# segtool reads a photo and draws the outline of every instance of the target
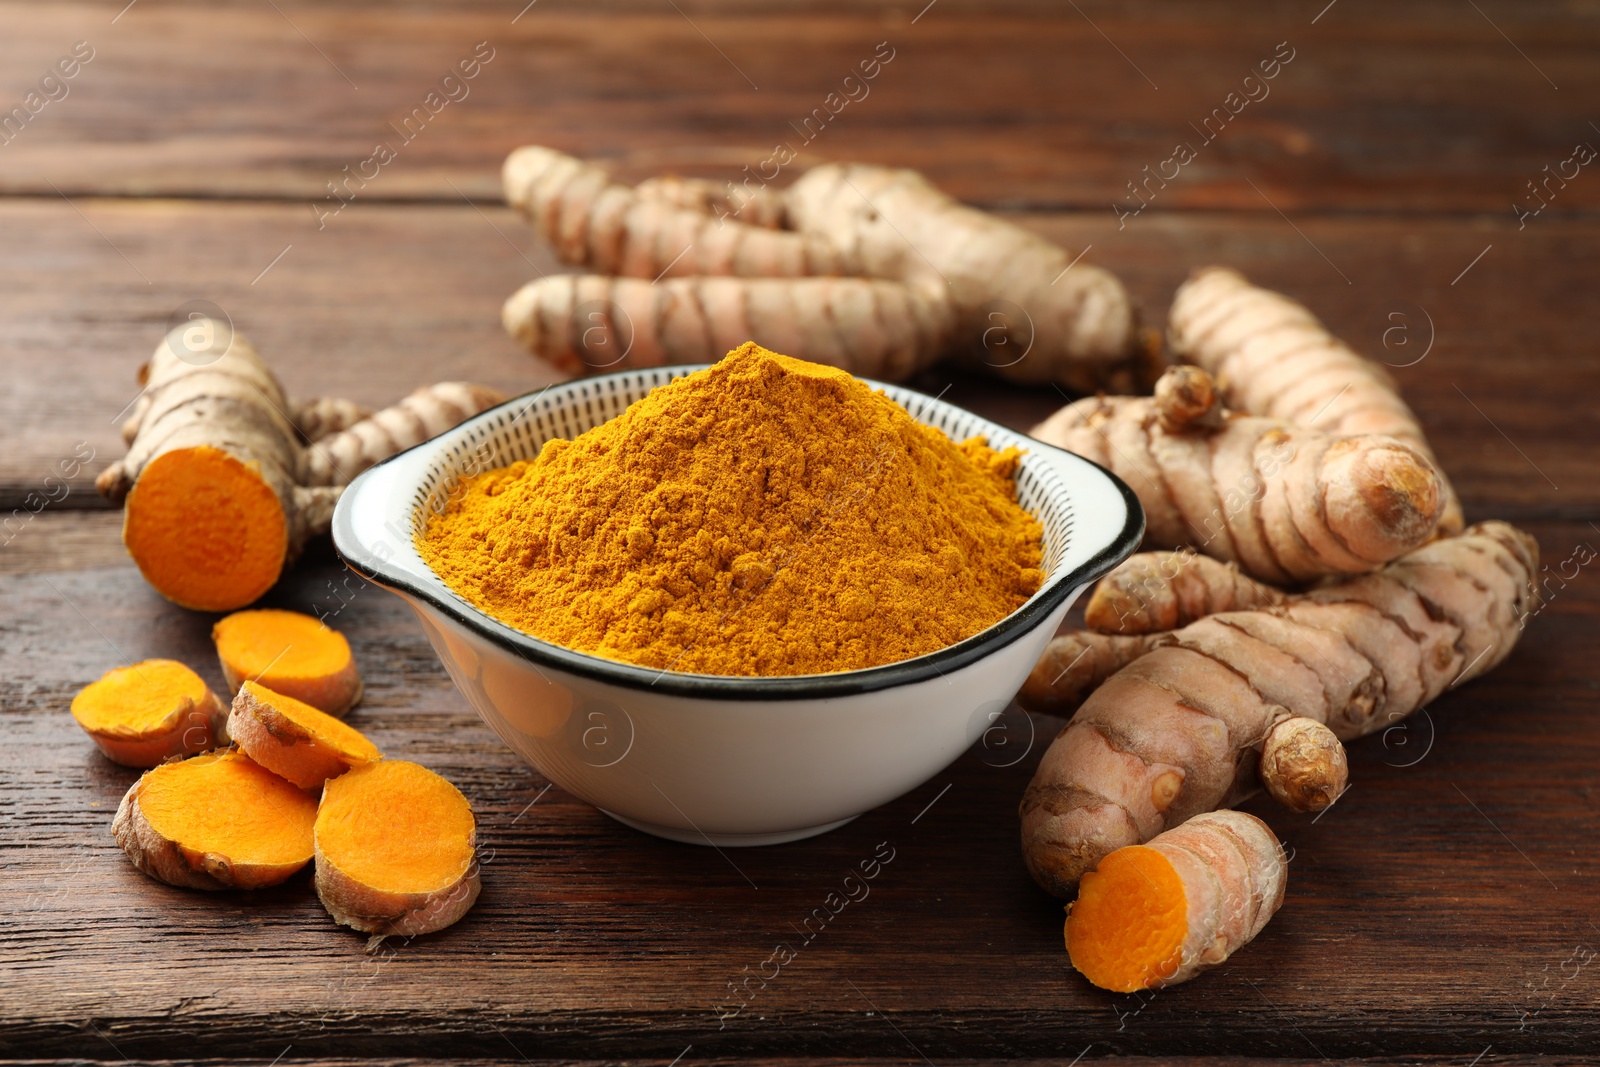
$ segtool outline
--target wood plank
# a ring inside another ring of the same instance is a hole
[[[802,153],[792,169],[825,159],[859,159],[920,168],[955,195],[984,204],[1107,211],[1186,141],[1198,157],[1149,187],[1157,208],[1487,212],[1510,219],[1516,202],[1585,141],[1600,142],[1583,105],[1600,91],[1600,20],[1562,4],[1394,5],[1348,0],[1315,19],[1314,5],[992,4],[895,2],[778,11],[746,3],[597,6],[545,0],[514,21],[521,4],[212,5],[145,1],[113,21],[116,5],[0,3],[0,105],[17,105],[75,40],[96,50],[61,100],[46,103],[5,150],[0,191],[33,195],[240,196],[316,201],[385,140],[399,155],[359,191],[361,199],[498,199],[497,167],[509,149],[531,140],[616,162],[628,178],[671,167],[724,179],[761,164],[781,142]],[[393,129],[479,40],[496,50],[491,64],[409,142]],[[1552,215],[1600,206],[1600,180],[1585,172],[1542,193]],[[855,104],[824,101],[884,41],[895,55]],[[1293,61],[1263,87],[1241,84],[1282,42]],[[796,128],[817,108],[839,110],[810,137]]]
[[[100,505],[88,481],[122,449],[115,424],[137,393],[133,371],[160,339],[172,310],[193,299],[211,300],[251,337],[294,394],[331,393],[382,404],[428,380],[469,377],[516,393],[544,386],[553,372],[521,351],[498,327],[500,301],[535,273],[559,268],[527,228],[503,207],[358,204],[321,232],[302,209],[287,204],[94,200],[76,204],[9,200],[0,208],[0,366],[12,387],[0,396],[7,446],[0,454],[0,503],[6,515],[57,493],[43,479],[69,457],[94,452],[56,509]],[[1016,216],[1121,275],[1157,326],[1175,286],[1195,266],[1223,261],[1304,301],[1357,347],[1390,363],[1475,517],[1560,515],[1600,518],[1600,486],[1589,470],[1600,430],[1579,398],[1600,395],[1600,367],[1592,358],[1600,295],[1586,280],[1600,271],[1600,220],[1542,220],[1522,231],[1504,220],[1317,217],[1291,224],[1278,216],[1150,214],[1119,224],[1097,213]],[[1015,389],[938,367],[917,379],[919,387],[1023,429],[1063,402],[1054,389]]]
[[[52,573],[123,565],[129,560],[120,540],[122,523],[121,511],[46,509],[24,521],[13,517],[14,528],[0,536],[0,575]]]
[[[211,618],[166,605],[127,567],[0,579],[0,714],[9,744],[0,749],[0,873],[9,919],[0,933],[0,1055],[168,1056],[179,1033],[186,1056],[353,1056],[405,1051],[423,1056],[638,1057],[784,1055],[898,1058],[1192,1054],[1297,1058],[1439,1056],[1585,1054],[1600,1042],[1593,969],[1573,957],[1600,944],[1582,903],[1600,873],[1593,768],[1600,759],[1600,721],[1593,716],[1592,648],[1600,630],[1600,589],[1591,566],[1559,589],[1516,652],[1498,671],[1441,700],[1402,731],[1352,745],[1353,791],[1317,820],[1252,803],[1294,849],[1288,903],[1256,942],[1201,980],[1145,998],[1097,993],[1072,974],[1061,947],[1061,906],[1034,889],[1017,858],[1015,803],[1058,719],[1010,717],[1026,757],[980,747],[910,794],[829,835],[792,845],[727,853],[658,841],[619,826],[526,768],[465,708],[402,603],[376,588],[356,589],[335,621],[351,637],[369,692],[352,719],[391,754],[421,761],[458,782],[479,811],[486,889],[476,909],[452,929],[363,957],[361,938],[331,924],[303,878],[249,896],[192,893],[159,886],[133,870],[109,839],[109,815],[135,775],[100,758],[64,712],[74,690],[112,665],[156,654],[184,659],[220,685],[207,637]],[[864,899],[839,915],[731,1019],[729,984],[751,976],[856,862],[887,840],[896,851]],[[339,572],[324,555],[305,564],[272,601],[305,610],[334,605]],[[1532,526],[1553,565],[1597,537],[1586,523],[1542,522]]]

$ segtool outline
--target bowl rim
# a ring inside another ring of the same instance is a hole
[[[1137,496],[1123,480],[1100,464],[1012,429],[947,401],[921,393],[932,404],[945,406],[990,428],[1025,438],[1030,446],[1081,465],[1089,473],[1105,479],[1120,495],[1125,506],[1125,519],[1115,537],[1007,616],[967,639],[923,655],[883,665],[822,674],[771,676],[711,675],[650,668],[574,650],[534,636],[495,619],[451,591],[448,599],[391,566],[359,538],[352,523],[353,504],[361,483],[423,450],[437,447],[508,409],[568,388],[586,387],[652,370],[691,373],[712,364],[698,364],[679,367],[637,368],[574,379],[517,396],[466,420],[441,435],[387,459],[358,475],[342,493],[330,526],[336,554],[362,578],[431,608],[479,637],[538,667],[545,666],[624,688],[679,696],[733,700],[793,700],[851,696],[939,678],[991,655],[1034,629],[1085,586],[1103,576],[1140,546],[1145,530],[1145,515]],[[916,390],[902,383],[888,383],[857,377],[876,390]]]

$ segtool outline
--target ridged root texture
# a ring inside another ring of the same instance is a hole
[[[806,353],[804,358],[869,377],[898,381],[931,364],[946,351],[955,324],[952,309],[941,287],[858,278],[809,278],[787,279],[716,277],[666,279],[657,283],[596,275],[555,275],[528,284],[507,300],[501,313],[506,331],[542,358],[571,373],[593,373],[659,365],[706,362],[751,341],[775,351]]]
[[[1054,894],[1069,896],[1081,875],[1116,848],[1141,843],[1197,814],[1232,803],[1258,787],[1262,744],[1290,716],[1311,720],[1309,734],[1285,733],[1269,762],[1283,778],[1281,793],[1311,806],[1340,785],[1342,770],[1331,764],[1338,749],[1316,726],[1343,740],[1386,728],[1451,688],[1490,670],[1510,654],[1536,596],[1537,546],[1531,537],[1502,522],[1490,522],[1418,548],[1381,571],[1312,590],[1276,607],[1219,614],[1150,640],[1154,646],[1103,681],[1047,750],[1021,804],[1023,855],[1036,880]],[[1084,632],[1055,640],[1085,643],[1141,640]]]
[[[1091,629],[1110,634],[1143,634],[1174,630],[1214,613],[1275,605],[1284,601],[1285,592],[1244,575],[1235,564],[1219,561],[1186,549],[1135,554],[1097,583],[1085,609],[1085,624]]]
[[[229,689],[236,693],[245,679],[256,681],[271,690],[306,703],[330,715],[342,716],[360,699],[364,686],[345,637],[311,616],[279,609],[256,609],[232,613],[214,624],[212,635]]]
[[[1308,425],[1334,435],[1384,434],[1404,441],[1432,461],[1433,453],[1415,416],[1401,398],[1393,379],[1383,367],[1362,357],[1331,334],[1307,308],[1285,296],[1250,284],[1241,274],[1225,268],[1211,267],[1198,270],[1177,291],[1169,316],[1169,341],[1179,357],[1199,365],[1220,381],[1227,403],[1236,410]],[[1460,502],[1446,479],[1441,486],[1443,506],[1439,524],[1442,534],[1458,533],[1463,525]]]
[[[1238,811],[1206,813],[1148,843],[1115,850],[1083,878],[1077,900],[1070,906],[1064,934],[1073,964],[1092,984],[1118,993],[1178,984],[1223,961],[1258,934],[1281,904],[1286,882],[1286,863],[1279,841],[1261,821]]]
[[[1001,377],[1028,382],[1052,381],[1083,392],[1105,387],[1130,391],[1152,382],[1159,355],[1141,336],[1133,303],[1117,278],[1016,224],[957,203],[912,171],[865,165],[823,165],[810,169],[785,191],[730,192],[693,179],[662,178],[631,188],[612,182],[602,169],[546,148],[530,146],[511,152],[502,171],[506,197],[553,246],[561,260],[604,274],[661,283],[694,280],[662,299],[679,313],[644,308],[645,297],[619,285],[616,303],[641,311],[634,318],[635,366],[664,362],[710,362],[748,339],[809,361],[835,365],[870,377],[898,379],[936,356],[960,353]],[[566,284],[552,278],[544,289],[525,290],[506,305],[505,326],[536,354],[578,371],[623,365],[612,356],[572,339],[604,334],[583,310],[594,306],[587,294],[575,303],[555,298],[552,288]],[[904,287],[929,308],[906,313],[875,286],[802,283],[823,275]],[[927,340],[913,359],[893,358],[880,335],[911,332]],[[714,277],[778,281],[781,285],[708,286]],[[924,329],[936,303],[940,329]],[[570,319],[556,321],[561,308],[579,309]],[[584,294],[600,287],[585,279]]]
[[[1440,476],[1431,462],[1412,446],[1382,435],[1334,438],[1317,430],[1272,419],[1225,413],[1215,430],[1205,423],[1205,410],[1176,410],[1174,391],[1157,398],[1097,397],[1071,403],[1031,431],[1035,437],[1107,466],[1133,488],[1147,515],[1146,545],[1157,548],[1191,545],[1212,558],[1235,562],[1251,577],[1274,583],[1303,582],[1326,576],[1370,571],[1430,538],[1436,528],[1442,504]]]

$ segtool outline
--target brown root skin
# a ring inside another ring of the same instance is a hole
[[[388,760],[358,766],[326,783],[318,812],[315,839],[315,885],[321,901],[335,921],[367,934],[413,936],[434,932],[458,921],[473,905],[481,890],[474,823],[470,805],[455,787],[431,771],[406,761]],[[402,826],[392,812],[403,804],[406,814]],[[389,836],[401,832],[405,835],[397,841]]]
[[[375,746],[367,739],[332,716],[246,680],[233,700],[228,720],[228,732],[242,751],[257,763],[304,790],[316,792],[327,782],[354,767],[383,758]]]
[[[667,175],[647,179],[634,187],[634,193],[640,199],[715,217],[724,221],[734,221],[766,229],[783,229],[786,221],[786,209],[783,193],[767,185],[753,187],[737,185],[731,182],[720,185],[710,180]]]
[[[1016,699],[1027,710],[1039,713],[1066,716],[1075,711],[1085,698],[1115,672],[1170,639],[1161,634],[1121,636],[1075,630],[1052,640],[1024,683]]]
[[[1226,402],[1237,411],[1308,425],[1333,435],[1383,434],[1404,441],[1432,462],[1433,453],[1414,414],[1401,399],[1393,379],[1383,367],[1364,358],[1333,336],[1305,307],[1281,294],[1251,285],[1243,276],[1224,267],[1198,269],[1178,290],[1169,315],[1169,340],[1177,356],[1206,370],[1223,384]],[[1458,533],[1464,525],[1460,503],[1447,479],[1441,481],[1442,508],[1438,523],[1442,535]]]
[[[1305,813],[1322,811],[1331,806],[1347,787],[1348,765],[1343,743],[1324,723],[1306,717],[1288,716],[1272,727],[1263,742],[1258,773],[1263,786],[1272,797],[1293,811]]]
[[[1117,992],[1130,992],[1179,984],[1222,962],[1258,935],[1281,905],[1287,881],[1287,861],[1279,840],[1261,820],[1236,810],[1202,814],[1142,845],[1111,853],[1083,878],[1078,900],[1069,906],[1064,935],[1073,964],[1092,984]]]
[[[500,391],[467,382],[443,382],[417,389],[397,403],[343,429],[313,442],[304,449],[299,470],[299,481],[306,486],[341,486],[380,461],[424,442],[506,399]]]
[[[1531,537],[1501,521],[1474,525],[1459,536],[1427,543],[1377,572],[1311,590],[1275,607],[1213,615],[1165,636],[1170,639],[1106,679],[1047,750],[1020,806],[1023,850],[1029,869],[1047,891],[1068,896],[1079,877],[1113,849],[1147,840],[1192,816],[1234,802],[1257,787],[1261,747],[1286,715],[1311,719],[1344,740],[1388,727],[1446,691],[1491,669],[1511,653],[1536,598],[1537,546]],[[1319,733],[1285,735],[1268,768],[1294,803],[1312,803],[1338,783],[1337,750]]]
[[[809,236],[715,218],[698,209],[680,207],[659,198],[641,197],[634,189],[613,182],[603,169],[541,146],[527,146],[514,150],[503,163],[502,178],[507,203],[524,215],[564,262],[593,269],[602,274],[648,279],[702,275],[793,277],[857,273],[823,242]]]
[[[175,886],[205,890],[254,889],[280,884],[303,868],[312,858],[309,835],[311,810],[297,811],[291,795],[268,795],[278,786],[292,794],[293,789],[234,752],[203,754],[177,764],[168,764],[148,772],[132,785],[122,799],[111,826],[114,839],[137,869],[156,880]],[[226,852],[183,843],[178,837],[165,835],[152,823],[142,804],[145,789],[155,787],[151,776],[184,772],[217,761],[241,761],[250,768],[242,787],[217,789],[196,798],[197,806],[229,811],[255,803],[263,806],[250,817],[257,820],[278,820],[277,832],[294,833],[297,816],[305,821],[306,839],[303,857],[267,862],[243,860]],[[308,806],[311,802],[301,795],[300,801]]]
[[[812,169],[781,194],[785,230],[766,226],[780,213],[768,204],[777,194],[761,193],[737,213],[740,197],[687,179],[663,179],[632,189],[612,182],[602,169],[533,145],[513,151],[502,168],[506,199],[529,219],[564,261],[607,275],[658,281],[729,276],[761,280],[847,275],[942,292],[954,326],[935,354],[969,353],[971,363],[1012,381],[1054,382],[1082,392],[1108,386],[1129,390],[1149,385],[1148,369],[1160,359],[1139,333],[1136,311],[1126,291],[1112,275],[1013,223],[955,202],[912,171],[865,165],[828,164]],[[672,333],[649,310],[635,330],[676,355],[664,362],[710,362],[750,338],[804,360],[854,368],[829,354],[839,343],[810,316],[822,308],[817,291],[789,299],[769,297],[767,308],[742,313],[735,302],[707,312],[708,327]],[[553,314],[564,302],[525,290],[505,312],[506,328],[523,339],[537,337],[536,353],[575,369],[611,366],[609,359],[574,366],[561,352],[596,325],[583,316],[562,319]],[[872,350],[883,346],[870,306],[857,300],[842,321],[844,338]],[[801,344],[786,343],[772,332],[734,330],[733,321],[741,316],[800,337]],[[763,295],[760,288],[703,290],[717,295]],[[875,361],[852,353],[865,374]],[[528,326],[533,309],[540,309],[541,326]],[[1003,348],[992,345],[997,329],[1006,335]],[[867,290],[844,288],[837,292],[854,296]],[[565,306],[587,306],[587,297]]]
[[[1270,606],[1283,602],[1287,594],[1276,588],[1243,575],[1236,564],[1217,560],[1183,549],[1134,554],[1096,584],[1085,610],[1085,623],[1090,629],[1109,634],[1144,634],[1178,629],[1205,616],[1221,612]]]
[[[657,282],[593,275],[553,275],[528,284],[507,300],[502,313],[504,328],[535,355],[570,373],[596,373],[639,367],[714,361],[753,338],[778,351],[804,353],[805,359],[881,380],[903,380],[934,362],[947,351],[954,326],[953,311],[940,288],[861,278],[803,278],[793,279],[710,277],[668,279]]]
[[[71,704],[74,717],[107,758],[123,766],[148,770],[171,759],[208,751],[229,740],[225,729],[226,711],[217,696],[189,669],[172,661],[149,661],[114,670],[79,693]],[[180,671],[187,676],[190,691],[164,693],[171,710],[159,723],[137,726],[124,722],[105,722],[102,715],[92,714],[89,705],[108,700],[124,704],[131,696],[117,684],[119,679],[147,692],[152,684],[158,694],[162,688],[152,668]],[[100,695],[108,684],[114,690]]]
[[[292,413],[292,420],[304,442],[313,443],[334,433],[340,432],[373,415],[372,409],[345,399],[332,397],[318,397],[296,402]]]
[[[1442,503],[1442,482],[1432,463],[1411,446],[1381,435],[1335,438],[1313,429],[1276,420],[1225,413],[1220,430],[1205,427],[1192,399],[1200,389],[1197,370],[1173,368],[1157,386],[1164,398],[1096,397],[1071,403],[1031,431],[1035,437],[1109,467],[1135,490],[1147,515],[1146,545],[1156,548],[1192,545],[1213,558],[1235,562],[1253,578],[1281,584],[1370,571],[1425,541],[1436,527]],[[1163,421],[1180,408],[1184,410],[1181,432],[1167,432]]]

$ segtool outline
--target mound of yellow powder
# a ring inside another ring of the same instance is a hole
[[[785,357],[748,343],[714,366],[658,388],[614,419],[571,440],[550,440],[538,457],[468,479],[444,511],[431,519],[418,548],[437,574],[464,598],[513,627],[572,649],[659,669],[726,675],[795,675],[866,668],[933,652],[984,630],[1020,606],[1041,585],[1041,527],[1015,501],[1013,475],[1019,452],[993,452],[979,438],[956,444],[846,372]]]

